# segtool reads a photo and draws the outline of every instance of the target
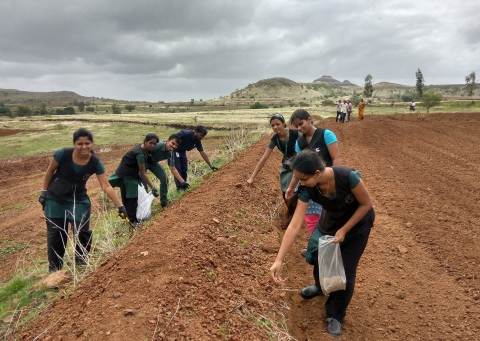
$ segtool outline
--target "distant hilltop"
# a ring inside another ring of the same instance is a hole
[[[357,86],[357,85],[347,80],[345,80],[342,82],[339,81],[330,76],[326,75],[323,75],[323,76],[319,78],[314,80],[313,83],[319,83],[317,82],[325,83],[336,86]]]

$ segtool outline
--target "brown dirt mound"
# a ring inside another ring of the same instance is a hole
[[[275,211],[280,196],[277,180],[280,157],[277,152],[268,162],[253,188],[245,187],[245,181],[261,156],[268,141],[266,137],[219,171],[207,177],[205,184],[191,191],[132,239],[126,248],[103,263],[73,295],[58,300],[25,331],[16,334],[20,339],[85,340],[139,340],[144,339],[189,340],[262,340],[271,338],[306,340],[326,339],[322,296],[306,302],[299,297],[298,289],[311,282],[311,270],[298,251],[306,244],[307,234],[304,230],[286,259],[283,274],[289,279],[280,287],[269,280],[268,270],[275,257],[282,234]],[[480,330],[479,225],[480,179],[477,174],[480,161],[479,114],[454,114],[418,115],[371,116],[339,125],[331,119],[319,119],[318,125],[333,130],[338,136],[343,163],[359,169],[373,198],[377,219],[369,244],[360,264],[355,293],[347,315],[342,338],[349,340],[439,340],[474,339]],[[17,223],[1,226],[2,237],[30,241],[40,252],[44,252],[44,226],[32,188],[38,188],[42,174],[21,174],[22,183],[3,179],[11,190],[1,189],[2,206],[31,202],[27,217],[39,219],[24,220],[18,215],[8,216]],[[288,332],[280,324],[284,316]]]

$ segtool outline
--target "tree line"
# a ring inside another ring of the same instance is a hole
[[[428,113],[430,108],[439,104],[443,99],[442,94],[432,91],[428,91],[427,92],[424,77],[419,67],[415,74],[416,79],[415,92],[413,93],[407,93],[401,98],[406,102],[410,102],[421,101],[421,105],[425,107]],[[477,87],[475,71],[465,77],[467,95],[471,98],[472,104],[474,103],[473,98],[474,92]],[[365,81],[363,93],[367,100],[368,103],[373,94],[374,90],[372,82],[373,77],[369,74],[365,77]]]

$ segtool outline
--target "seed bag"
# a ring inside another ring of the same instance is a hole
[[[149,220],[151,216],[151,211],[152,213],[151,207],[154,197],[152,193],[147,193],[145,188],[142,184],[138,184],[138,197],[137,202],[138,204],[136,213],[136,217],[138,221],[142,221]]]
[[[325,235],[319,238],[318,251],[319,277],[320,284],[323,292],[326,295],[339,290],[346,290],[346,277],[341,254],[340,245],[339,243],[334,243],[331,241],[335,238],[332,236]]]

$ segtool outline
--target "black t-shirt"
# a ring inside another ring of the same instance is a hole
[[[315,187],[310,187],[300,186],[299,191],[299,199],[303,201],[310,199],[315,202],[321,204],[323,208],[322,214],[318,226],[320,232],[325,235],[334,235],[352,216],[360,205],[351,190],[350,178],[350,174],[354,169],[343,166],[334,166],[333,168],[335,179],[335,193],[330,197],[325,196]],[[359,234],[372,227],[375,215],[372,207],[367,214],[350,230],[348,234],[353,235]],[[308,194],[308,198],[304,193]]]

